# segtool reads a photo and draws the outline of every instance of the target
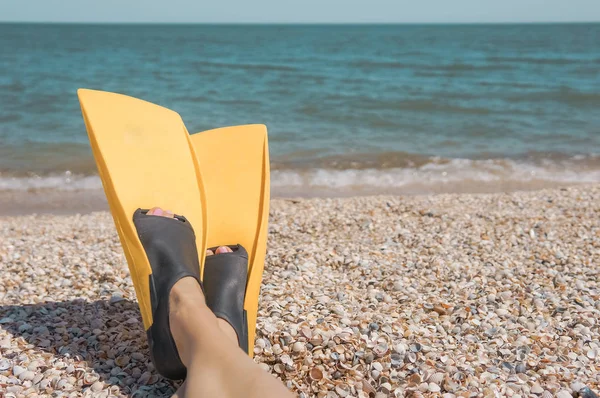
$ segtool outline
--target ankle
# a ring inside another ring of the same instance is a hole
[[[176,282],[172,287],[169,298],[169,311],[172,313],[180,312],[178,311],[189,308],[197,309],[199,307],[206,306],[205,299],[201,288],[196,279],[189,277],[185,277]]]

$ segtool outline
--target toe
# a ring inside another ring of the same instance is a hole
[[[232,252],[232,249],[227,246],[219,246],[215,252],[215,254],[229,253]]]
[[[158,207],[154,207],[148,211],[147,214],[148,215],[160,216],[170,218],[174,218],[174,213],[170,210],[163,210],[162,208]]]
[[[207,248],[206,253],[205,255],[207,256],[210,256],[214,254],[212,250],[208,250]]]

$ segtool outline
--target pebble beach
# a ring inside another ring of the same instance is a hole
[[[495,194],[448,194],[424,196],[291,199],[274,199],[271,204],[269,243],[258,316],[255,361],[302,397],[545,397],[595,397],[600,391],[600,184],[549,190]],[[99,212],[83,215],[30,215],[0,218],[0,397],[109,397],[170,396],[180,384],[160,377],[153,369],[129,271],[109,212]]]

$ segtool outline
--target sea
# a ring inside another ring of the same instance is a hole
[[[432,25],[156,25],[15,24],[0,24],[0,200],[3,207],[17,207],[29,197],[77,198],[102,197],[102,188],[91,152],[76,93],[80,87],[128,94],[178,111],[191,133],[231,125],[259,123],[268,125],[273,196],[286,197],[512,191],[600,182],[600,24]]]

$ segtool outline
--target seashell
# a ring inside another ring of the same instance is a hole
[[[538,383],[534,383],[531,387],[530,390],[533,394],[541,394],[544,390]]]
[[[381,344],[377,344],[373,349],[373,352],[379,357],[383,357],[388,351],[389,347],[387,343],[379,343]]]
[[[292,338],[290,334],[285,332],[282,332],[280,335],[279,339],[280,343],[282,346],[286,346],[290,344],[292,340]]]
[[[379,379],[380,375],[380,371],[379,371],[375,369],[374,369],[371,371],[371,375],[374,380],[375,380]]]
[[[148,382],[151,376],[151,373],[147,371],[147,372],[142,373],[142,374],[138,379],[138,383],[141,385],[146,385]]]
[[[362,391],[363,391],[369,396],[371,396],[371,394],[376,394],[376,390],[368,381],[364,380],[362,384]]]
[[[293,361],[289,355],[285,354],[283,355],[281,355],[280,360],[281,363],[285,365],[289,365],[289,366],[293,365]]]
[[[578,392],[587,386],[585,384],[579,381],[575,381],[570,384],[570,387],[573,392]]]
[[[408,348],[405,343],[400,343],[394,346],[394,350],[400,355],[404,356],[406,353],[408,349]]]
[[[73,387],[69,384],[67,379],[61,379],[57,382],[56,387],[57,389],[66,390],[68,390],[72,388]]]
[[[335,387],[335,390],[339,396],[343,398],[348,396],[350,393],[350,387],[344,384],[340,384]]]
[[[350,332],[345,332],[339,333],[336,337],[342,342],[350,342],[352,339],[353,333],[352,331]]]
[[[32,361],[27,367],[27,369],[33,371],[37,370],[40,366],[39,362],[37,361]]]
[[[11,366],[11,362],[5,359],[0,361],[0,371],[3,371],[9,369]]]
[[[433,307],[433,311],[437,313],[437,314],[441,316],[449,314],[448,313],[448,311],[442,306],[438,305]]]
[[[292,347],[292,351],[296,353],[300,353],[305,351],[305,345],[301,342],[298,341],[294,343]]]
[[[160,376],[157,374],[153,374],[149,379],[147,384],[149,385],[153,385],[154,384],[159,380]]]
[[[428,383],[424,382],[418,386],[419,391],[425,392],[429,391],[429,387]]]
[[[390,393],[392,389],[391,384],[387,382],[380,384],[380,386],[381,392],[387,395],[390,394]]]
[[[260,347],[262,349],[266,347],[266,343],[264,339],[257,339],[255,343],[255,346]]]
[[[310,370],[309,375],[312,381],[318,381],[322,379],[323,377],[323,373],[320,369],[315,367]]]
[[[284,369],[284,365],[278,363],[273,366],[273,370],[277,373],[279,374],[283,373]]]
[[[572,397],[571,393],[565,390],[562,390],[556,394],[556,398],[572,398]]]
[[[283,352],[283,350],[279,344],[275,344],[272,346],[272,350],[273,354],[278,355],[282,354]]]
[[[460,381],[466,380],[465,379],[466,377],[464,373],[459,371],[460,372],[457,372],[452,376],[453,380],[461,382]]]
[[[122,369],[119,367],[113,367],[110,372],[111,376],[116,376],[122,372]]]
[[[390,359],[392,367],[400,367],[403,365],[404,361],[404,355],[401,355],[397,353],[393,353],[390,355]]]
[[[267,372],[271,371],[270,370],[270,368],[268,364],[264,363],[259,363],[259,367]]]
[[[302,327],[300,331],[301,335],[304,337],[308,339],[311,339],[312,337],[312,331],[310,328],[306,327]]]
[[[418,343],[412,343],[409,347],[410,351],[414,353],[420,352],[422,349],[422,345]]]
[[[417,385],[421,383],[422,381],[421,375],[420,375],[417,373],[413,373],[412,375],[408,377],[409,386],[410,385]]]
[[[417,356],[414,352],[409,352],[406,357],[409,361],[409,362],[414,363],[416,362]]]
[[[323,337],[319,334],[318,334],[314,336],[308,341],[313,345],[316,346],[320,346],[323,342]]]
[[[515,373],[519,374],[521,373],[525,373],[526,371],[526,365],[524,363],[520,363],[516,365],[515,369]]]
[[[445,374],[441,372],[435,372],[437,373],[433,373],[427,380],[431,383],[439,384],[440,386],[445,377]]]
[[[450,378],[446,378],[444,385],[445,390],[452,392],[456,391],[460,386],[460,385],[451,379]]]
[[[39,388],[43,390],[44,390],[50,386],[51,384],[51,380],[47,378],[43,378],[39,383]]]
[[[102,390],[104,387],[104,383],[101,381],[97,381],[91,385],[90,390],[94,392],[98,392]]]
[[[44,377],[45,376],[41,373],[38,373],[34,378],[32,381],[34,385],[40,383],[40,382]]]
[[[124,356],[120,356],[115,359],[115,364],[120,367],[123,367],[127,365],[130,361],[130,357],[127,355],[122,355]]]
[[[428,386],[428,390],[431,392],[440,392],[441,390],[440,386],[437,384],[433,383],[429,383]]]
[[[586,354],[586,356],[590,359],[595,359],[597,356],[597,350],[595,349],[589,349]]]
[[[547,390],[543,390],[545,391],[541,394],[541,398],[552,398],[555,396],[552,393]],[[580,396],[581,398],[581,395]]]
[[[372,368],[380,372],[383,371],[383,365],[381,363],[377,362],[373,362],[372,364]]]
[[[99,378],[98,376],[92,373],[85,373],[83,377],[83,381],[85,385],[87,385],[94,384]]]
[[[16,366],[13,366],[13,375],[17,377],[22,373],[26,371],[27,369],[24,367],[18,365],[14,365]]]
[[[145,357],[144,355],[138,352],[136,352],[131,354],[131,358],[137,361],[143,360]]]
[[[33,371],[27,370],[19,374],[18,378],[22,381],[31,380],[33,380],[35,376],[35,374]]]

